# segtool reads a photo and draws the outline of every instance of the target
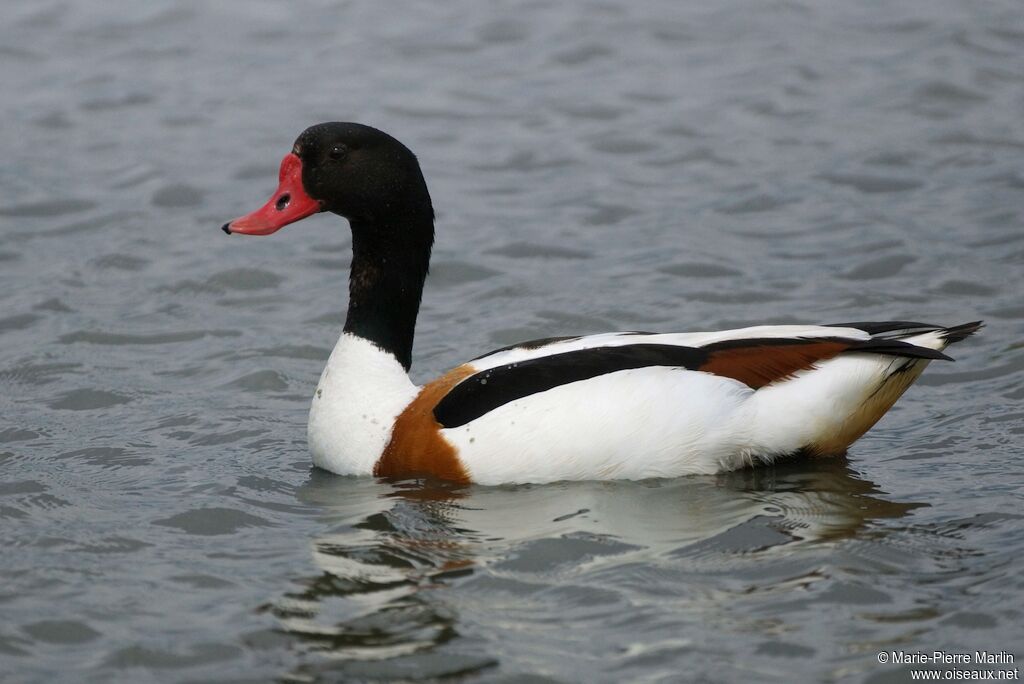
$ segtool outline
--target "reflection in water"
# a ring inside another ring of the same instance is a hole
[[[429,651],[457,637],[455,614],[433,600],[426,590],[459,573],[460,568],[470,564],[472,532],[459,529],[455,512],[462,493],[443,484],[419,487],[383,485],[373,481],[341,478],[316,470],[298,494],[303,501],[321,506],[331,529],[313,541],[314,560],[324,573],[304,581],[301,589],[284,597],[271,607],[286,633],[299,638],[310,651],[341,659],[351,675],[369,674],[358,665],[388,659],[387,669],[396,677],[403,664],[402,657]],[[460,662],[451,663],[459,671],[475,669]]]
[[[340,667],[350,674],[398,676],[406,668],[431,668],[431,677],[489,667],[496,661],[483,645],[476,655],[450,651],[445,645],[472,640],[473,632],[460,626],[460,613],[489,609],[479,601],[505,604],[519,600],[529,606],[537,591],[576,591],[582,606],[608,571],[633,564],[653,567],[684,563],[687,569],[717,572],[738,558],[799,556],[803,547],[853,536],[873,520],[900,517],[922,504],[892,502],[881,497],[876,485],[853,471],[844,460],[820,460],[705,477],[639,482],[588,482],[517,486],[455,488],[442,483],[354,481],[315,471],[298,494],[304,503],[318,505],[331,528],[312,542],[315,561],[323,572],[272,605],[283,630],[310,649],[330,658],[323,667]],[[463,585],[459,595],[445,590],[454,582]],[[488,588],[479,592],[468,586],[480,582]],[[573,598],[564,598],[566,610],[573,611]],[[424,662],[443,648],[445,657]],[[555,620],[562,608],[553,605]]]
[[[926,503],[893,502],[876,496],[881,493],[876,485],[852,470],[845,457],[840,459],[820,459],[782,464],[773,468],[750,469],[719,475],[717,480],[726,487],[760,501],[775,515],[780,527],[786,529],[794,540],[815,541],[835,540],[850,537],[872,520],[900,518],[911,510],[930,505]]]

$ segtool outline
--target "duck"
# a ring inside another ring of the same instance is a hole
[[[554,337],[523,342],[485,353],[418,387],[410,378],[414,333],[435,235],[433,202],[415,154],[397,139],[368,125],[329,121],[305,129],[281,162],[277,189],[263,206],[220,227],[227,234],[266,236],[316,213],[329,212],[348,220],[352,236],[348,307],[343,329],[315,388],[308,420],[308,444],[314,466],[342,475],[373,476],[390,480],[432,479],[461,484],[495,485],[583,480],[637,480],[720,473],[797,457],[816,458],[841,456],[894,405],[932,360],[951,360],[943,350],[980,330],[981,320],[951,327],[908,321],[864,322],[815,325],[764,325],[712,332],[660,333],[633,331]]]

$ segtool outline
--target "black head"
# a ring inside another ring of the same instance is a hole
[[[303,162],[302,184],[310,196],[322,202],[326,210],[356,221],[379,221],[398,211],[405,212],[430,207],[430,198],[417,160],[413,153],[399,141],[382,131],[357,123],[325,123],[310,127],[297,138],[293,151]]]
[[[349,281],[349,304],[344,331],[370,341],[391,354],[407,369],[410,365],[415,323],[434,238],[433,212],[427,188],[415,156],[397,140],[379,130],[359,124],[334,122],[315,125],[304,131],[281,163],[278,189],[263,207],[222,227],[225,232],[265,236],[316,212],[329,211],[349,219],[352,230],[352,259]]]
[[[415,155],[399,141],[382,131],[358,123],[330,122],[311,126],[298,136],[291,152],[282,160],[277,190],[263,207],[248,215],[225,224],[224,232],[263,235],[272,233],[284,226],[321,211],[329,211],[347,218],[355,224],[390,225],[433,220],[433,212],[428,191]]]

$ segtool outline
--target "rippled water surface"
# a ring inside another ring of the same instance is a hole
[[[1024,466],[1024,13],[1016,0],[895,2],[553,3],[194,2],[16,2],[0,24],[0,191],[0,678],[4,681],[362,681],[459,677],[472,681],[907,681],[907,669],[875,661],[878,650],[1008,650],[1023,658]],[[420,381],[491,348],[531,337],[621,329],[698,330],[758,323],[914,318],[950,324],[985,318],[984,333],[954,348],[957,364],[936,364],[848,458],[682,480],[462,489],[337,477],[311,469],[304,441],[310,392],[339,331],[346,303],[347,227],[322,215],[263,239],[226,238],[217,226],[263,202],[275,185],[278,162],[305,125],[331,119],[364,121],[395,134],[419,154],[438,210],[438,241],[420,320],[413,375]]]

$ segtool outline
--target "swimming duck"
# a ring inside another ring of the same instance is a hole
[[[226,234],[267,235],[317,212],[330,212],[348,219],[352,234],[349,305],[343,331],[319,379],[309,416],[308,440],[314,464],[333,473],[400,478],[429,476],[457,482],[487,484],[648,478],[728,471],[797,455],[838,456],[880,419],[933,359],[949,359],[942,350],[979,330],[980,321],[949,327],[904,321],[811,325],[770,325],[715,332],[671,333],[623,332],[533,340],[486,353],[419,387],[409,379],[414,331],[434,237],[434,214],[428,189],[414,154],[394,137],[363,124],[332,122],[305,129],[281,163],[278,189],[262,208],[222,225]]]

